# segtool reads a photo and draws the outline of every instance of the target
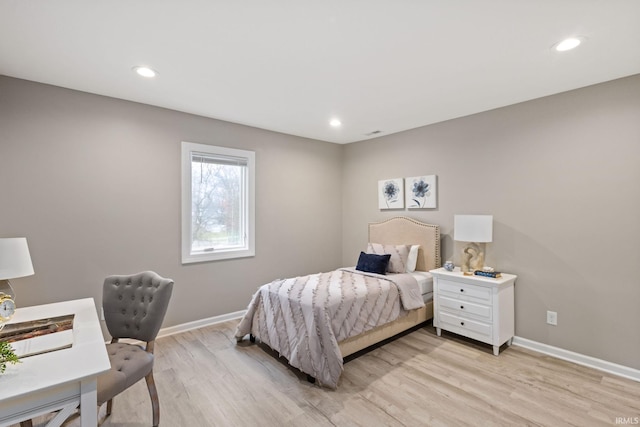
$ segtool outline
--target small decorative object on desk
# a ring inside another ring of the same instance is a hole
[[[475,275],[480,276],[494,278],[500,278],[502,277],[500,272],[494,271],[490,271],[476,270],[474,273]]]
[[[18,358],[10,344],[6,342],[2,341],[0,344],[0,373],[4,373],[6,369],[8,363],[15,364],[20,362]]]
[[[455,267],[452,261],[446,261],[444,265],[445,270],[449,271],[453,271]]]

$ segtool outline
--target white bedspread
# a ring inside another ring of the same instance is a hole
[[[236,329],[236,337],[241,338],[250,333],[289,360],[289,364],[316,378],[321,385],[335,388],[343,368],[343,359],[338,346],[338,342],[399,318],[410,310],[424,306],[418,282],[409,274],[376,275],[348,269],[341,269],[336,271],[280,280],[262,286],[253,296],[246,313]]]

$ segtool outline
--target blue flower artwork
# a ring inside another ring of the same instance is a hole
[[[427,176],[422,176],[406,178],[407,186],[406,204],[409,209],[420,209],[435,208],[437,207],[436,186],[436,175],[429,175]]]
[[[395,179],[391,179],[383,180],[378,182],[378,189],[379,209],[399,209],[404,208],[403,178],[397,178]]]

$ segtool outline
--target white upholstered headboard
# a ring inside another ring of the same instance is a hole
[[[384,221],[369,224],[369,242],[394,245],[420,245],[416,270],[419,271],[427,271],[441,267],[440,244],[440,229],[438,225],[427,224],[407,217],[395,217]]]

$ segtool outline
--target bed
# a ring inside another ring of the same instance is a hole
[[[279,279],[264,285],[253,295],[245,315],[238,325],[235,336],[239,343],[248,335],[251,341],[259,340],[287,359],[290,365],[296,367],[323,386],[336,389],[343,367],[343,358],[394,336],[433,318],[432,279],[429,270],[440,267],[440,226],[423,223],[407,217],[396,217],[381,222],[368,224],[369,244],[366,253],[393,253],[390,265],[394,263],[396,273],[379,274],[347,268],[295,278]],[[415,263],[414,271],[397,263],[407,251],[411,252],[407,264]],[[400,249],[400,258],[395,253],[394,248]]]

